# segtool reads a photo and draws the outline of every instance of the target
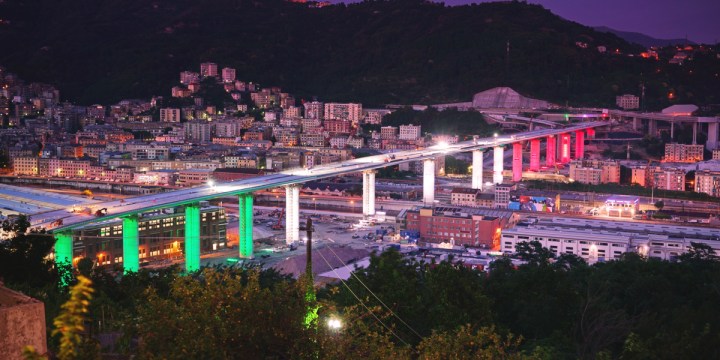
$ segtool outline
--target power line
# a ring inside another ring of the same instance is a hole
[[[321,251],[316,251],[323,259],[328,266],[333,269],[332,271],[336,274],[342,283],[350,292],[356,299],[380,324],[394,335],[400,341],[407,346],[411,345],[404,340],[394,331],[387,325],[375,314],[368,307],[357,295],[347,284],[342,278],[340,278],[337,272],[327,260],[324,256]]]
[[[369,292],[395,317],[403,324],[422,340],[423,338],[415,329],[408,324],[401,318],[391,309],[363,282],[360,279],[354,272],[349,273]],[[327,247],[331,251],[340,262],[346,267],[349,265],[343,261],[334,251],[331,247]]]

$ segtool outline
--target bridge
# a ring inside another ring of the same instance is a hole
[[[424,149],[404,151],[366,157],[304,169],[292,169],[276,174],[230,182],[225,182],[120,200],[83,205],[83,212],[73,207],[33,215],[31,226],[43,227],[55,236],[55,261],[59,264],[72,264],[73,255],[73,231],[87,225],[122,218],[122,231],[123,267],[126,272],[136,272],[139,267],[139,238],[138,219],[142,213],[183,206],[185,217],[185,262],[187,271],[198,270],[200,262],[200,202],[225,197],[238,197],[238,212],[239,256],[245,258],[253,258],[253,192],[278,187],[285,187],[286,197],[286,243],[293,243],[299,240],[299,196],[301,184],[310,181],[358,172],[363,173],[363,215],[370,216],[375,215],[375,170],[412,161],[423,161],[423,202],[427,205],[434,204],[435,178],[435,157],[472,151],[472,188],[483,190],[483,151],[493,149],[493,184],[503,183],[504,151],[505,146],[512,146],[512,181],[521,181],[523,167],[522,156],[524,142],[530,141],[530,171],[540,171],[540,141],[546,140],[546,166],[553,166],[557,163],[568,163],[571,159],[572,140],[574,135],[574,158],[583,158],[585,136],[594,137],[596,127],[607,126],[607,122],[596,121],[583,123],[560,129],[544,129],[516,134],[474,139],[453,144],[438,144]]]

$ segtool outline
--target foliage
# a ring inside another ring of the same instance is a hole
[[[664,207],[664,201],[660,200],[657,200],[654,205],[658,210],[658,211],[662,211],[662,210]]]
[[[481,359],[524,359],[529,357],[521,355],[517,350],[522,338],[516,338],[511,334],[506,337],[497,334],[493,327],[485,327],[475,330],[470,325],[463,325],[454,331],[446,332],[435,332],[430,336],[426,338],[418,345],[419,359],[426,360],[456,359],[460,360]]]
[[[261,286],[260,273],[254,269],[239,273],[206,269],[195,277],[188,276],[176,278],[172,283],[169,292],[165,295],[151,288],[146,291],[146,302],[138,310],[137,333],[142,340],[139,351],[140,357],[152,359],[157,358],[178,359],[182,358],[227,359],[237,358],[302,357],[312,352],[307,341],[309,331],[303,324],[306,312],[305,289],[296,283],[279,282],[267,287]]]
[[[92,281],[84,276],[77,276],[77,284],[72,287],[69,300],[62,307],[62,312],[53,322],[55,328],[52,333],[53,336],[60,336],[60,341],[59,350],[57,355],[59,359],[63,360],[80,359],[99,359],[99,345],[85,335],[85,323],[88,319],[89,305],[94,291],[92,287]]]
[[[445,174],[460,174],[464,175],[468,174],[469,163],[465,161],[459,160],[452,156],[446,156],[445,161]]]

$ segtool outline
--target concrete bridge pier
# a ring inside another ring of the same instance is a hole
[[[493,148],[494,152],[493,167],[493,184],[503,184],[503,174],[502,174],[504,166],[504,148],[501,146],[497,146]]]
[[[197,271],[200,267],[200,224],[201,220],[200,215],[200,207],[198,203],[186,205],[185,210],[185,269],[187,273]]]
[[[238,240],[239,256],[242,258],[252,259],[254,257],[253,252],[253,198],[252,194],[240,194],[238,197]]]
[[[698,127],[698,123],[696,122],[697,123],[693,123],[693,133],[692,144],[695,145],[697,144],[697,137]]]
[[[555,165],[556,151],[556,137],[551,135],[547,137],[546,150],[546,165],[549,166],[553,166]]]
[[[708,123],[708,135],[706,145],[706,149],[711,150],[717,149],[719,144],[718,143],[719,133],[718,133],[720,126],[720,124],[716,123]]]
[[[122,231],[123,237],[122,241],[123,247],[123,269],[125,273],[136,272],[139,270],[139,238],[138,219],[138,215],[130,215],[122,218]]]
[[[584,140],[585,132],[581,130],[580,131],[576,131],[575,154],[575,158],[578,159],[583,159],[584,157]]]
[[[536,172],[540,170],[540,139],[531,139],[530,142],[530,161],[529,170]]]
[[[363,216],[373,216],[375,213],[375,170],[363,171]]]
[[[434,204],[435,182],[435,159],[425,159],[423,165],[423,201],[426,206],[431,206]]]
[[[472,188],[475,189],[482,190],[483,182],[482,184],[483,178],[483,154],[484,156],[483,150],[474,150],[472,153]]]
[[[523,145],[520,141],[512,144],[513,153],[512,166],[512,182],[518,182],[522,180],[522,149]]]
[[[300,185],[295,184],[293,185],[289,185],[285,187],[286,193],[286,221],[285,225],[286,229],[286,243],[289,244],[299,241],[299,197]]]
[[[571,150],[570,149],[571,143],[570,134],[564,133],[559,135],[558,134],[560,146],[559,150],[560,152],[560,157],[559,162],[565,164],[570,162],[571,155],[570,154]]]

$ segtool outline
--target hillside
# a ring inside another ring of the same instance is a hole
[[[623,39],[629,42],[641,45],[645,47],[661,46],[684,45],[688,44],[693,45],[697,43],[684,39],[658,39],[639,32],[634,32],[622,31],[603,26],[592,27],[593,29],[599,32],[608,32],[614,34]]]
[[[469,100],[473,93],[497,86],[511,86],[525,95],[565,104],[606,106],[613,103],[615,94],[637,93],[640,82],[645,81],[649,107],[666,106],[668,90],[675,91],[677,101],[720,104],[717,59],[705,61],[716,68],[695,70],[695,76],[689,79],[684,72],[693,68],[664,70],[651,60],[597,52],[599,44],[623,55],[643,50],[611,34],[597,32],[590,28],[563,19],[538,5],[509,2],[451,7],[415,0],[383,1],[315,8],[302,4],[273,0],[254,1],[248,0],[155,0],[95,1],[20,0],[0,2],[0,13],[5,20],[0,27],[0,36],[3,40],[0,63],[26,79],[58,84],[64,98],[86,104],[153,95],[169,95],[170,87],[177,83],[180,70],[197,70],[202,60],[237,68],[238,78],[266,85],[278,85],[306,99],[314,95],[326,100],[354,100],[373,105],[388,103],[433,103]],[[575,45],[578,41],[589,45],[584,49]]]

